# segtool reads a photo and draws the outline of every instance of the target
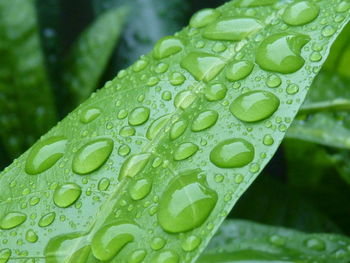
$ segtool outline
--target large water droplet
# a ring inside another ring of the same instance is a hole
[[[227,69],[226,72],[226,78],[231,81],[237,81],[246,78],[252,71],[254,67],[254,65],[252,62],[248,61],[236,61],[232,63],[231,63]]]
[[[301,56],[301,50],[303,46],[307,44],[310,40],[309,36],[298,34],[281,33],[270,36],[263,41],[259,47],[257,52],[256,61],[259,66],[266,70],[271,71],[283,73],[292,73],[297,71],[304,65],[305,61]]]
[[[308,23],[316,19],[320,11],[320,8],[315,4],[310,1],[301,1],[292,4],[287,7],[282,17],[285,23],[286,23],[293,26],[303,25]]]
[[[212,84],[214,85],[207,86],[205,89],[205,96],[207,100],[211,102],[221,100],[226,97],[227,89],[223,84]]]
[[[83,175],[88,174],[100,168],[107,160],[112,152],[114,144],[113,140],[108,138],[101,138],[92,141],[82,146],[79,150],[75,155],[73,159],[72,166],[73,171],[78,174]]]
[[[149,118],[150,114],[150,112],[149,108],[145,107],[138,107],[134,109],[133,110],[129,115],[129,124],[135,126],[141,125],[145,123]]]
[[[43,215],[40,219],[38,223],[39,226],[42,227],[46,227],[52,224],[55,219],[56,215],[55,212],[50,212],[50,213]]]
[[[152,263],[177,263],[179,262],[179,258],[177,254],[173,251],[169,250],[167,250],[160,252],[161,253],[155,255],[152,259]]]
[[[161,117],[152,122],[152,123],[149,127],[146,134],[146,137],[150,140],[154,139],[158,134],[163,127],[165,126],[168,121],[170,117],[170,115],[165,115]]]
[[[44,252],[45,256],[46,263],[84,263],[88,262],[88,258],[91,252],[90,246],[86,242],[86,237],[78,232],[70,234],[58,236],[50,240],[46,247]]]
[[[183,49],[183,44],[181,40],[175,37],[170,36],[160,39],[157,43],[153,51],[153,54],[155,58],[160,59],[168,57],[175,54],[179,52]]]
[[[242,121],[247,122],[254,122],[263,120],[269,117],[279,108],[280,102],[278,98],[273,94],[269,92],[265,91],[251,91],[241,95],[234,100],[230,106],[230,111],[234,116]]]
[[[10,258],[12,253],[10,249],[6,248],[5,249],[1,249],[0,252],[0,262],[3,263],[7,263]]]
[[[174,140],[180,137],[185,131],[188,125],[188,123],[184,120],[180,120],[178,121],[172,125],[170,132],[170,136],[171,140]]]
[[[40,141],[36,144],[32,148],[26,160],[25,170],[27,174],[35,175],[43,172],[52,167],[63,155],[65,153],[67,140],[63,137],[51,137],[51,138]]]
[[[251,7],[262,6],[271,5],[277,2],[277,0],[240,0],[236,2],[236,5],[240,7]]]
[[[6,230],[14,228],[22,224],[26,221],[27,217],[24,213],[18,212],[9,212],[1,219],[0,224],[0,228],[4,230]]]
[[[259,31],[263,28],[263,24],[258,20],[254,18],[246,17],[238,17],[232,18],[224,19],[210,25],[204,30],[203,37],[214,40],[224,40],[239,41]]]
[[[135,236],[137,236],[139,228],[134,224],[123,222],[115,223],[105,226],[96,232],[92,240],[91,246],[93,254],[98,260],[104,261],[108,261],[112,259],[121,251],[124,246],[133,241]]]
[[[146,197],[150,192],[152,188],[152,183],[149,179],[145,178],[146,179],[142,179],[132,182],[129,188],[129,193],[132,199],[135,200],[140,200]]]
[[[197,81],[201,81],[208,82],[215,78],[221,71],[225,67],[225,62],[220,58],[216,56],[206,53],[194,52],[188,54],[181,62],[181,66],[192,74]]]
[[[201,131],[207,129],[211,127],[216,123],[218,118],[218,114],[216,111],[210,110],[209,111],[205,111],[198,114],[193,123],[191,129],[196,132]]]
[[[90,108],[83,111],[80,117],[80,121],[85,124],[92,122],[94,120],[100,116],[101,112],[101,110],[97,108]]]
[[[54,202],[58,207],[65,208],[70,206],[75,202],[77,201],[81,194],[82,190],[81,190],[80,186],[74,183],[66,183],[68,184],[59,185],[55,190],[53,197]]]
[[[133,177],[143,170],[144,168],[147,164],[150,159],[151,155],[150,153],[140,153],[142,154],[133,155],[128,158],[123,164],[120,170],[119,176],[119,180],[121,180],[125,177]]]
[[[160,200],[158,218],[159,223],[165,231],[172,233],[177,233],[191,230],[203,224],[208,217],[215,206],[217,201],[217,193],[208,187],[205,176],[198,174],[198,171],[189,171],[177,177],[171,181],[168,187],[164,192]]]
[[[238,139],[230,139],[223,141],[213,148],[210,154],[210,159],[212,163],[221,168],[231,168],[242,167],[248,164],[253,161],[254,157],[254,153],[255,151],[253,145],[247,141],[243,139]]]
[[[220,16],[220,12],[214,9],[209,8],[207,9],[203,9],[199,11],[193,15],[190,21],[190,26],[196,28],[200,28],[205,26],[213,22]]]
[[[177,147],[177,148],[174,153],[174,160],[178,161],[187,159],[188,158],[195,154],[199,149],[200,148],[196,145],[192,143],[188,142],[189,143],[183,143]]]

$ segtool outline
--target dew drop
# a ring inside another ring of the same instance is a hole
[[[184,90],[186,91],[182,91],[177,94],[174,100],[174,105],[176,108],[180,108],[184,110],[185,109],[189,107],[196,99],[196,95],[190,91],[188,91]]]
[[[133,110],[129,115],[129,119],[128,120],[130,125],[135,126],[141,125],[145,123],[149,118],[150,114],[150,112],[149,108],[145,107],[138,107],[134,109]]]
[[[128,263],[139,263],[143,262],[143,261],[146,256],[147,252],[145,250],[141,249],[137,250],[136,250],[131,253],[128,258]]]
[[[0,224],[0,228],[4,230],[6,230],[14,228],[22,224],[26,221],[27,217],[24,213],[18,212],[9,212],[1,219]]]
[[[180,120],[176,122],[172,125],[170,132],[170,136],[171,140],[174,140],[180,137],[185,131],[188,125],[188,123],[184,120]]]
[[[149,140],[153,140],[164,127],[166,125],[170,118],[170,115],[165,115],[161,117],[152,122],[152,123],[149,127],[147,131],[146,136]]]
[[[80,117],[80,121],[85,124],[89,123],[93,121],[98,118],[101,114],[101,110],[97,108],[90,108],[83,111]]]
[[[222,70],[225,66],[225,62],[220,58],[216,56],[206,53],[197,52],[193,52],[188,54],[181,62],[181,67],[190,72],[197,81],[201,81],[208,82],[215,78]]]
[[[221,20],[210,25],[205,29],[203,33],[203,37],[208,39],[215,40],[220,40],[239,41],[259,31],[263,28],[263,24],[258,20],[254,18],[248,17],[237,17],[235,18],[230,18]]]
[[[53,197],[54,202],[58,207],[65,208],[70,206],[76,202],[79,198],[82,192],[81,187],[78,185],[74,183],[68,183],[66,184],[60,185],[55,189]]]
[[[231,81],[237,81],[246,78],[252,71],[254,67],[254,65],[252,62],[242,60],[244,61],[236,61],[230,64],[227,69],[226,72],[226,78]]]
[[[183,74],[176,72],[174,73],[172,73],[170,77],[170,82],[173,86],[177,86],[181,85],[185,82],[186,78]]]
[[[190,252],[196,249],[201,243],[201,238],[198,238],[200,237],[194,235],[190,235],[183,241],[181,245],[183,250],[187,252]]]
[[[55,212],[51,212],[41,217],[38,223],[39,226],[42,227],[46,227],[52,224],[55,219],[56,215]]]
[[[210,154],[210,159],[212,163],[218,167],[223,168],[231,168],[242,167],[248,164],[253,161],[254,157],[254,153],[255,151],[253,145],[247,141],[243,139],[229,139],[223,141],[213,148]]]
[[[203,9],[199,11],[193,15],[190,21],[190,26],[196,28],[200,28],[205,26],[213,22],[220,16],[220,12],[214,9],[208,8],[207,9]]]
[[[5,249],[1,249],[0,252],[0,262],[2,263],[6,263],[8,262],[10,258],[12,253],[10,249],[6,248]]]
[[[104,191],[108,190],[108,189],[110,185],[110,180],[107,178],[103,178],[99,181],[98,186],[98,190],[100,191]]]
[[[238,97],[234,100],[230,106],[230,110],[233,115],[240,120],[246,122],[254,122],[263,120],[269,117],[279,108],[280,102],[278,98],[273,94],[269,92],[265,91],[261,91],[257,90],[258,91],[251,91],[243,94]]]
[[[164,91],[162,94],[162,99],[166,101],[170,101],[172,98],[172,93],[169,91]]]
[[[169,250],[165,250],[157,254],[153,257],[151,262],[154,263],[178,263],[179,261],[179,256],[173,251]]]
[[[276,88],[280,86],[282,82],[282,81],[280,77],[276,75],[269,75],[266,81],[267,86],[271,88]]]
[[[212,84],[214,85],[207,86],[205,89],[205,96],[207,100],[211,102],[221,100],[226,97],[227,89],[223,84]]]
[[[325,245],[324,241],[321,240],[317,238],[312,238],[307,240],[306,239],[305,243],[307,247],[313,250],[320,251],[324,251],[326,249],[326,245]]]
[[[283,73],[287,74],[296,72],[304,65],[305,61],[301,56],[301,51],[302,47],[306,45],[310,41],[309,37],[304,35],[298,34],[281,33],[279,34],[271,35],[264,40],[259,47],[257,52],[256,61],[259,66],[265,70]]]
[[[322,56],[321,53],[317,52],[312,52],[312,54],[310,56],[310,60],[313,62],[318,62],[322,60]]]
[[[170,36],[160,39],[157,43],[153,51],[153,54],[156,59],[160,59],[168,57],[175,54],[179,52],[183,49],[183,44],[181,40],[175,37]]]
[[[123,137],[129,137],[135,135],[135,131],[136,132],[134,127],[126,126],[124,127],[122,127],[119,132],[119,134]]]
[[[269,146],[273,145],[274,144],[274,140],[273,138],[270,134],[266,134],[263,139],[263,141],[264,145]]]
[[[322,35],[325,37],[329,37],[333,35],[336,31],[336,28],[331,25],[329,25],[325,26],[322,30]]]
[[[168,70],[169,66],[168,64],[164,63],[160,63],[156,66],[155,71],[155,72],[159,74],[164,73]]]
[[[55,136],[57,137],[52,137],[48,139],[43,140],[34,145],[29,154],[26,160],[25,169],[26,173],[31,175],[35,175],[43,172],[47,170],[53,166],[64,154],[66,149],[67,140],[63,137],[59,137]]]
[[[35,243],[38,239],[38,235],[31,229],[27,231],[25,237],[27,241],[31,243]]]
[[[99,230],[96,233],[92,238],[91,247],[93,254],[98,260],[104,261],[108,261],[112,259],[121,251],[124,246],[133,241],[135,237],[138,233],[140,229],[135,225],[130,223],[122,222],[114,223],[103,227]]]
[[[114,144],[113,140],[108,138],[101,138],[93,140],[81,147],[75,155],[73,159],[72,166],[73,171],[78,174],[85,175],[90,173],[98,169],[106,162],[113,150]]]
[[[339,3],[336,10],[338,12],[345,12],[350,9],[350,3],[347,1],[343,1]]]
[[[152,183],[150,180],[145,178],[146,179],[142,179],[132,182],[130,186],[129,187],[129,194],[132,199],[136,201],[145,198],[150,192],[152,188]]]
[[[192,124],[192,128],[191,126],[192,131],[197,132],[202,131],[211,127],[217,122],[219,116],[217,112],[212,110],[208,110],[210,111],[206,111],[199,113]]]
[[[152,239],[151,244],[151,248],[156,251],[161,249],[165,246],[166,242],[163,238],[159,237],[156,237]]]
[[[178,146],[174,153],[174,160],[179,161],[184,160],[194,155],[199,149],[199,147],[193,143],[187,142],[188,143],[183,143]]]
[[[277,0],[240,0],[236,2],[236,5],[240,7],[253,7],[262,6],[271,5],[277,2]]]
[[[135,72],[139,72],[147,67],[148,63],[148,62],[142,59],[138,60],[132,67],[133,71]]]
[[[315,4],[310,1],[302,1],[291,4],[287,7],[283,14],[282,18],[284,22],[290,25],[295,26],[303,25],[309,23],[315,19],[316,19],[319,14],[320,10],[320,8]]]
[[[217,195],[215,191],[209,188],[206,179],[204,175],[199,175],[197,171],[188,171],[177,177],[172,180],[160,199],[158,218],[158,222],[165,231],[172,233],[178,233],[188,231],[198,227],[203,224],[208,217],[215,206],[217,201]]]
[[[121,180],[125,177],[133,177],[143,170],[145,166],[146,166],[150,159],[151,155],[150,153],[140,153],[142,154],[138,154],[130,156],[123,164],[120,170],[119,176],[119,180]]]
[[[293,95],[297,93],[299,90],[299,86],[295,84],[292,84],[288,85],[288,86],[286,90],[289,95]]]

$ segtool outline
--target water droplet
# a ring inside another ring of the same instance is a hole
[[[293,73],[297,71],[304,65],[305,61],[300,55],[302,47],[306,45],[310,41],[309,37],[304,35],[298,34],[281,33],[267,37],[261,44],[258,49],[256,59],[257,64],[265,70],[283,73]]]
[[[183,250],[187,252],[190,252],[196,249],[201,243],[201,238],[198,237],[194,235],[191,235],[184,240],[181,245]]]
[[[200,148],[196,145],[192,143],[188,142],[189,143],[183,143],[179,145],[175,151],[174,156],[174,160],[179,161],[184,160],[190,157],[196,153],[199,149]]]
[[[194,121],[193,121],[191,129],[195,132],[202,131],[211,127],[216,123],[218,118],[218,114],[216,111],[210,110],[209,111],[205,111],[198,114]]]
[[[267,86],[271,88],[275,88],[280,86],[282,82],[281,78],[279,76],[275,75],[269,75],[266,81]]]
[[[129,119],[128,120],[130,125],[135,126],[141,125],[145,123],[149,118],[150,114],[150,112],[149,108],[145,107],[138,107],[134,109],[133,110],[129,115]]]
[[[326,248],[326,244],[320,239],[316,238],[312,238],[307,240],[306,239],[305,243],[307,247],[313,250],[320,251],[324,251]]]
[[[38,223],[39,226],[41,227],[45,227],[51,225],[55,219],[56,215],[55,212],[51,212],[41,217]]]
[[[247,122],[254,122],[263,120],[269,117],[279,108],[280,102],[278,98],[273,94],[269,92],[265,91],[261,91],[257,90],[258,91],[251,91],[243,94],[236,98],[232,103],[230,107],[230,111],[234,116],[242,121]]]
[[[240,7],[253,7],[262,6],[271,5],[275,3],[276,3],[277,0],[240,0],[236,2],[236,5]]]
[[[83,111],[80,117],[80,121],[85,124],[89,123],[93,121],[100,116],[101,112],[101,110],[97,108],[90,108]]]
[[[121,156],[123,156],[123,157],[128,155],[129,154],[131,150],[129,146],[124,144],[125,145],[121,145],[118,150],[118,154]]]
[[[121,180],[125,177],[133,177],[143,170],[149,161],[151,154],[149,153],[140,153],[142,154],[133,155],[128,158],[123,164],[120,170],[119,176],[119,180]]]
[[[154,77],[154,76],[150,78],[149,79],[146,85],[149,87],[152,87],[158,84],[160,80],[158,77]]]
[[[316,19],[319,14],[320,10],[320,8],[315,4],[309,1],[302,1],[291,4],[287,7],[283,14],[282,18],[284,22],[290,25],[295,26],[303,25],[309,23],[315,19]]]
[[[136,201],[145,198],[150,192],[152,188],[152,182],[148,179],[144,178],[146,179],[142,179],[132,182],[129,188],[129,194],[132,199]]]
[[[113,140],[106,138],[96,139],[91,141],[80,148],[78,152],[74,156],[72,164],[72,168],[75,173],[82,175],[88,174],[98,169],[106,162],[113,150],[114,144]]]
[[[108,189],[110,185],[110,180],[107,178],[103,178],[99,181],[98,186],[98,190],[100,191],[104,191],[108,190]]]
[[[225,66],[225,62],[220,58],[216,56],[206,53],[194,52],[187,55],[181,62],[181,67],[189,71],[194,77],[197,81],[201,81],[208,82],[215,78],[222,70]]]
[[[322,56],[321,53],[317,52],[312,52],[312,54],[310,56],[310,60],[313,62],[318,62],[322,60]]]
[[[1,219],[0,224],[0,229],[6,230],[14,228],[22,224],[26,221],[27,217],[24,213],[18,212],[9,212]]]
[[[0,252],[0,262],[3,263],[7,263],[10,258],[12,253],[10,249],[6,248],[5,249],[1,249]]]
[[[160,59],[168,57],[175,54],[179,52],[183,49],[183,44],[181,40],[175,37],[170,36],[160,39],[157,43],[153,51],[153,54],[156,59]]]
[[[215,206],[217,201],[217,193],[208,187],[205,176],[198,174],[198,171],[188,171],[170,181],[168,188],[164,192],[160,200],[158,218],[159,223],[164,230],[171,233],[177,233],[191,230],[203,224],[208,217]]]
[[[205,89],[205,96],[207,100],[211,102],[221,100],[226,97],[227,89],[223,84],[212,84],[214,85],[207,86]]]
[[[269,146],[273,145],[274,144],[274,140],[273,138],[270,134],[266,134],[263,139],[263,141],[264,145]]]
[[[180,120],[176,122],[172,125],[170,132],[170,136],[171,140],[174,140],[180,137],[185,131],[188,125],[188,123],[184,120]]]
[[[142,59],[138,60],[132,67],[133,71],[135,72],[139,72],[147,67],[148,63],[148,62]]]
[[[325,26],[322,30],[322,35],[325,37],[329,37],[333,35],[336,31],[336,28],[331,25],[329,25]]]
[[[122,127],[119,132],[119,134],[123,137],[129,137],[135,135],[136,131],[135,128],[128,126],[124,126],[126,127]]]
[[[224,40],[239,41],[259,31],[263,28],[263,24],[258,20],[254,18],[248,17],[238,17],[236,18],[229,18],[221,20],[210,25],[204,30],[203,37],[214,40]]]
[[[299,86],[295,84],[292,84],[288,85],[288,86],[286,90],[289,95],[293,95],[297,93],[299,90]]]
[[[67,140],[63,137],[51,137],[51,138],[40,141],[33,146],[26,160],[25,171],[31,175],[35,175],[43,172],[47,170],[53,166],[64,154],[66,149]]]
[[[342,3],[341,1],[337,7],[336,11],[339,12],[345,12],[350,9],[350,3],[347,1],[342,1]]]
[[[177,263],[179,262],[179,258],[177,254],[173,251],[169,250],[165,250],[157,254],[153,257],[151,262],[154,263]]]
[[[172,93],[169,91],[164,91],[162,94],[162,99],[166,101],[170,101],[172,98]]]
[[[35,196],[31,198],[30,197],[29,203],[31,206],[35,206],[36,205],[40,202],[40,198],[39,197],[35,197]]]
[[[53,197],[54,202],[58,207],[65,208],[70,206],[77,201],[80,196],[82,191],[80,186],[74,183],[66,183],[68,184],[59,185],[55,190]]]
[[[275,245],[278,246],[284,246],[286,242],[286,241],[285,237],[284,237],[277,235],[272,235],[270,238],[270,242]]]
[[[30,229],[26,232],[26,236],[25,237],[27,241],[31,243],[35,243],[38,239],[38,235],[31,229]]]
[[[174,73],[172,73],[170,77],[170,83],[175,86],[181,85],[185,82],[186,78],[183,74],[176,72]]]
[[[159,74],[164,73],[168,70],[169,66],[168,64],[162,62],[158,64],[155,69],[155,72]]]
[[[152,239],[151,244],[151,248],[156,251],[161,249],[165,246],[166,242],[163,238],[159,237],[156,237]]]
[[[141,249],[137,250],[136,250],[129,255],[128,259],[128,263],[141,263],[144,259],[146,256],[147,252],[145,250]]]
[[[247,141],[243,139],[229,139],[223,141],[213,148],[210,154],[210,159],[212,163],[221,168],[229,168],[242,167],[248,164],[253,161],[254,157],[254,153],[255,151],[253,145]]]
[[[196,95],[190,91],[185,91],[187,90],[183,91],[182,91],[177,94],[174,100],[174,103],[175,107],[179,108],[184,109],[188,108],[196,99]]]
[[[138,233],[139,228],[135,225],[130,223],[121,222],[119,223],[114,223],[103,227],[99,230],[95,234],[92,239],[91,248],[94,256],[99,260],[104,261],[108,261],[114,258],[122,249],[125,245],[133,241],[135,237]]]
[[[199,11],[193,15],[190,21],[190,26],[196,28],[200,28],[205,26],[213,22],[220,16],[220,12],[214,9],[208,8],[207,9],[203,9]]]
[[[232,63],[231,63],[227,69],[226,72],[226,78],[231,81],[237,81],[246,78],[252,71],[254,67],[254,65],[252,62],[248,61],[236,61]]]
[[[152,122],[152,123],[149,127],[147,131],[146,136],[149,140],[153,140],[158,134],[163,127],[164,129],[164,127],[167,123],[169,121],[170,115],[165,115],[161,117]]]

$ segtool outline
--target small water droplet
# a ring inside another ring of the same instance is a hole
[[[267,86],[271,88],[276,88],[280,86],[282,82],[281,78],[279,76],[272,74],[274,75],[269,75],[266,81]]]
[[[106,162],[113,150],[114,144],[113,140],[106,138],[99,138],[101,139],[96,139],[89,142],[80,148],[73,158],[72,167],[74,172],[81,175],[85,175],[90,173],[98,169]]]
[[[324,251],[326,248],[326,244],[320,239],[316,238],[312,238],[307,240],[306,239],[305,243],[307,247],[313,250],[320,251]]]
[[[169,250],[165,250],[157,254],[153,257],[151,262],[154,263],[179,263],[179,257],[176,253],[176,252]]]
[[[53,166],[64,154],[66,149],[67,140],[63,137],[50,137],[52,138],[45,139],[35,144],[30,151],[26,160],[25,171],[31,175],[35,175],[43,172],[47,170]]]
[[[343,1],[339,3],[336,9],[337,12],[345,12],[350,9],[350,2],[346,1]]]
[[[227,89],[223,84],[212,84],[214,85],[207,86],[205,89],[205,96],[207,100],[211,102],[221,100],[226,97]]]
[[[123,137],[129,137],[135,135],[136,131],[134,127],[126,126],[124,127],[123,127],[120,129],[119,134]]]
[[[243,139],[229,139],[223,141],[213,148],[210,154],[210,159],[212,163],[218,167],[223,168],[229,168],[242,167],[248,164],[253,161],[254,157],[254,153],[255,151],[253,145],[247,141]]]
[[[202,131],[211,127],[217,122],[219,116],[217,112],[212,110],[208,110],[210,111],[206,111],[199,113],[193,122],[191,127],[192,131],[197,132]]]
[[[168,57],[175,54],[179,52],[183,49],[183,44],[181,40],[175,37],[169,36],[161,39],[157,42],[153,51],[153,54],[156,59],[160,59]]]
[[[320,9],[318,6],[310,1],[301,1],[299,2],[293,3],[287,7],[283,14],[282,18],[284,22],[290,25],[295,26],[303,25],[311,22],[319,16]]]
[[[158,64],[155,69],[155,72],[159,74],[164,73],[168,70],[169,66],[168,64],[162,62]]]
[[[289,95],[293,95],[297,93],[299,90],[299,86],[295,84],[291,84],[289,85],[288,85],[286,90]]]
[[[129,194],[132,199],[136,201],[145,198],[150,192],[152,188],[152,182],[148,179],[144,178],[146,179],[142,179],[132,182],[129,188]]]
[[[165,246],[166,242],[163,238],[159,237],[156,237],[152,239],[151,244],[151,248],[156,251],[161,249]]]
[[[165,125],[166,125],[170,118],[170,115],[165,115],[161,117],[152,122],[152,123],[149,127],[147,131],[146,136],[149,140],[152,140],[157,136],[161,129],[163,129]]]
[[[279,108],[280,102],[278,98],[272,93],[265,91],[261,91],[257,90],[255,91],[251,91],[243,94],[236,98],[232,103],[230,107],[230,110],[233,115],[240,120],[246,122],[255,122],[263,120],[269,117]]]
[[[26,221],[27,217],[24,213],[18,212],[9,212],[1,219],[0,224],[0,229],[6,230],[14,228],[22,224]]]
[[[100,191],[104,191],[108,190],[108,189],[110,185],[110,180],[107,178],[103,178],[99,181],[98,186],[98,190]]]
[[[93,121],[99,117],[101,113],[101,110],[97,108],[90,108],[85,110],[81,113],[80,120],[81,122],[85,124],[89,123]]]
[[[325,26],[322,30],[322,35],[325,37],[329,37],[333,35],[336,31],[336,28],[335,27],[331,25],[329,25]]]
[[[172,93],[169,91],[164,91],[162,94],[162,99],[166,101],[170,101],[172,98]]]
[[[188,125],[188,123],[184,120],[180,120],[176,122],[172,125],[170,132],[170,136],[171,140],[174,140],[180,137],[185,131]]]
[[[199,11],[193,15],[190,21],[190,26],[196,28],[200,28],[205,26],[213,22],[220,16],[220,12],[214,9],[208,8],[207,9],[203,9]]]
[[[182,91],[177,94],[174,100],[174,103],[175,107],[179,108],[184,109],[188,108],[196,99],[196,95],[190,91],[185,91],[187,90],[183,91]]]
[[[184,160],[190,157],[196,153],[199,149],[199,147],[193,143],[187,142],[188,143],[183,143],[178,146],[174,153],[174,160],[179,161]]]
[[[42,227],[46,227],[52,224],[55,219],[56,215],[55,212],[51,212],[41,217],[38,223],[39,226]]]
[[[237,81],[246,78],[252,71],[254,67],[254,65],[252,62],[242,60],[244,61],[236,61],[230,64],[227,69],[226,72],[226,78],[231,81]]]
[[[165,231],[172,233],[178,233],[191,230],[203,224],[208,217],[215,206],[217,201],[217,196],[216,192],[209,188],[206,179],[204,175],[199,175],[197,171],[188,171],[177,177],[172,180],[160,199],[158,218],[158,222]]]
[[[317,52],[312,52],[312,54],[310,56],[310,60],[313,62],[318,62],[322,60],[322,56],[321,53]]]
[[[129,115],[129,119],[128,120],[130,125],[135,126],[141,125],[145,123],[149,118],[150,114],[150,109],[146,107],[138,107],[134,109],[133,110]]]
[[[142,249],[139,249],[134,251],[129,255],[128,259],[128,263],[139,263],[143,262],[144,258],[145,258],[147,253],[146,251]]]
[[[278,246],[284,246],[286,242],[286,241],[285,237],[284,237],[277,235],[272,235],[270,238],[270,242],[275,245]]]
[[[0,262],[2,263],[6,263],[8,262],[10,258],[12,253],[10,249],[6,248],[5,249],[1,249],[0,252]]]
[[[150,153],[140,153],[142,154],[138,154],[130,156],[123,164],[120,170],[119,176],[119,180],[121,180],[125,177],[133,177],[143,170],[145,166],[146,166],[150,159],[151,155]]]
[[[198,237],[194,235],[190,235],[183,241],[181,245],[183,250],[187,252],[190,252],[196,249],[201,243],[201,238]]]
[[[175,86],[177,86],[181,85],[185,82],[186,78],[182,73],[174,72],[176,73],[172,73],[170,77],[170,83]]]
[[[38,235],[31,229],[30,229],[26,232],[26,236],[25,237],[27,241],[31,243],[35,243],[38,239]]]
[[[133,71],[135,72],[139,72],[147,67],[148,63],[146,60],[142,59],[138,60],[132,67]]]
[[[77,201],[80,196],[82,191],[80,186],[74,183],[66,183],[68,184],[59,185],[55,190],[53,197],[54,202],[58,207],[65,208],[70,206]]]
[[[274,144],[274,140],[273,138],[270,134],[266,134],[263,139],[263,141],[264,145],[269,146],[273,145]]]

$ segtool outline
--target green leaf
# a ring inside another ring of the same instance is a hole
[[[44,133],[53,126],[56,121],[55,110],[50,87],[48,83],[39,37],[34,1],[22,0],[0,0],[0,7],[0,109],[1,123],[0,136],[3,144],[8,154],[13,158],[15,158],[30,146]]]
[[[350,254],[348,247],[350,243],[350,239],[344,236],[328,234],[308,234],[301,232],[284,228],[267,226],[247,221],[233,220],[229,220],[224,222],[216,235],[210,243],[208,248],[202,256],[197,262],[202,263],[260,262],[320,262],[325,263],[342,262],[347,263],[350,259]]]
[[[63,85],[67,88],[69,93],[67,105],[69,110],[88,98],[93,91],[97,88],[100,79],[105,69],[120,35],[123,25],[124,19],[127,14],[127,8],[114,8],[98,17],[95,22],[84,31],[73,46],[67,58],[63,75]]]
[[[280,20],[280,11],[292,3],[277,2],[273,7],[269,2],[251,1],[232,1],[216,10],[207,10],[195,15],[190,22],[190,26],[173,36],[161,39],[150,54],[144,56],[128,69],[120,72],[117,77],[75,110],[0,175],[1,194],[1,238],[7,240],[6,247],[12,251],[12,259],[45,257],[48,262],[95,262],[99,260],[113,262],[138,262],[142,260],[160,263],[194,262],[232,207],[272,157],[305,97],[307,90],[325,59],[331,45],[348,20],[348,11],[342,22],[335,23],[332,16],[336,14],[337,1],[324,0],[316,2],[321,11],[303,26],[289,26]],[[324,48],[320,52],[323,59],[316,62],[309,59],[312,48],[316,43]],[[189,250],[186,244],[193,240],[198,240]],[[17,253],[18,242],[22,243],[21,250],[27,253]],[[276,90],[276,80],[282,82]],[[245,105],[246,98],[252,105]]]

